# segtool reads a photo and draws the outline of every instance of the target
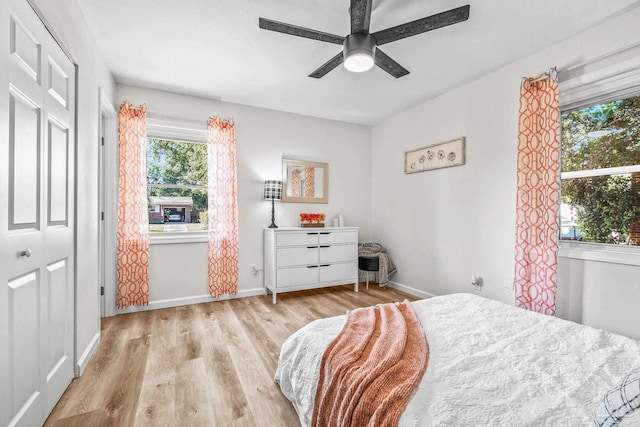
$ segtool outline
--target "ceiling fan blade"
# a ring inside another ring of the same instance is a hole
[[[394,77],[398,78],[403,76],[409,74],[409,71],[407,70],[390,57],[383,52],[378,48],[376,48],[375,55],[375,64],[382,69]]]
[[[318,79],[322,77],[334,69],[338,66],[343,63],[343,53],[342,51],[324,64],[310,74],[309,77],[317,78]]]
[[[465,21],[469,18],[470,5],[466,5],[461,7],[420,19],[407,23],[376,32],[371,34],[376,38],[378,46],[401,39]]]
[[[370,20],[372,8],[372,0],[351,0],[350,8],[351,22],[351,34],[360,33],[369,34]]]
[[[342,45],[344,41],[344,37],[318,31],[306,28],[284,23],[260,17],[259,20],[259,27],[263,29],[283,33],[306,38]]]

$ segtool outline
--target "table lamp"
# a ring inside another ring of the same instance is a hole
[[[266,180],[264,188],[264,200],[271,200],[272,204],[271,219],[271,223],[268,228],[279,228],[275,223],[275,215],[274,204],[275,200],[282,200],[282,181]]]

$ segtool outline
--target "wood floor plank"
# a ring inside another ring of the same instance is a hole
[[[180,363],[176,377],[175,396],[176,400],[175,407],[176,413],[180,414],[179,424],[183,426],[202,427],[212,425],[213,417],[213,411],[209,403],[210,399],[208,385],[205,379],[207,376],[203,358],[193,358]]]
[[[154,311],[149,348],[149,356],[147,362],[134,425],[152,427],[160,425],[173,425],[175,421],[175,381],[177,365],[177,321],[176,310],[172,308]]]
[[[271,304],[271,296],[259,296],[127,314],[103,319],[101,341],[83,375],[73,381],[45,423],[46,427],[105,426],[234,426],[299,426],[298,417],[290,402],[283,396],[273,378],[281,345],[293,332],[315,319],[344,314],[347,310],[387,302],[418,299],[407,294],[370,283],[369,289],[354,293],[352,285],[279,294],[277,304]]]
[[[76,427],[99,426],[107,425],[108,419],[106,412],[103,408],[98,410],[95,410],[68,417],[61,419],[54,423],[54,427]]]
[[[234,340],[228,340],[227,347],[232,358],[233,364],[252,412],[256,420],[265,417],[274,421],[274,425],[291,425],[289,420],[279,420],[288,413],[282,411],[282,407],[288,403],[279,391],[273,379],[274,371],[269,369],[263,362],[257,350],[243,326],[242,322],[237,318],[231,306],[223,319],[223,331],[229,336],[233,336]],[[289,412],[290,416],[294,416],[295,412]],[[228,306],[233,304],[225,301]]]
[[[247,305],[240,302],[236,304],[232,304],[232,309],[246,335],[251,342],[257,356],[259,356],[267,369],[274,372],[276,367],[276,362],[279,356],[280,347],[274,339],[272,333],[277,329],[276,325],[266,322],[258,311],[249,309]]]
[[[102,320],[102,335],[99,347],[101,351],[96,351],[81,378],[74,379],[50,415],[48,420],[55,420],[89,412],[100,409],[104,409],[103,401],[106,394],[112,386],[114,376],[117,376],[121,366],[124,362],[124,355],[123,351],[129,338],[129,331],[128,327],[130,317],[124,316],[116,316]],[[47,420],[45,426],[49,425]]]
[[[214,425],[253,425],[253,416],[250,411],[248,403],[241,386],[240,381],[233,366],[233,360],[227,348],[227,344],[220,325],[220,319],[215,315],[223,307],[218,303],[198,304],[205,333],[202,344],[208,383],[211,390],[210,400],[214,416]]]
[[[121,426],[130,426],[134,425],[147,358],[149,346],[149,340],[148,336],[140,336],[140,337],[129,340],[125,347],[125,352],[124,363],[120,366],[119,373],[112,383],[112,387],[107,394],[107,397],[105,409],[107,413],[110,425]]]
[[[264,305],[267,312],[260,311],[262,320],[270,326],[274,326],[269,328],[273,335],[277,335],[274,342],[277,343],[282,343],[289,336],[298,329],[298,322],[294,321],[286,304],[272,304],[271,299],[259,299],[260,304]]]

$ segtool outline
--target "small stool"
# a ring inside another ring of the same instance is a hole
[[[358,259],[358,266],[359,270],[367,271],[366,288],[368,290],[369,278],[369,272],[379,272],[379,258],[375,257],[359,256]]]

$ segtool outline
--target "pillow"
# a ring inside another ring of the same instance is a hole
[[[640,411],[633,416],[633,412],[640,407],[640,369],[625,378],[618,386],[607,393],[604,398],[602,403],[596,413],[594,421],[597,426],[602,427],[610,427],[636,425],[640,425]]]

